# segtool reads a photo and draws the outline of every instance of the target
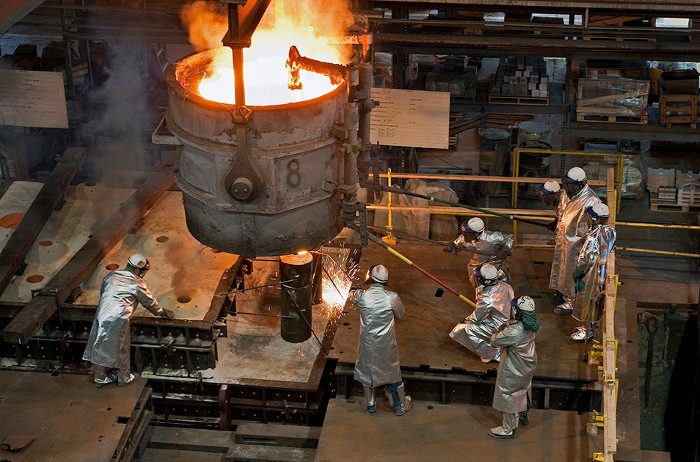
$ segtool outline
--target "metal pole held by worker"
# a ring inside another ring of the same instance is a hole
[[[388,245],[379,238],[371,233],[367,233],[368,239],[374,243],[380,246],[404,262],[413,267],[450,292],[455,295],[461,300],[465,302],[474,308],[476,308],[476,304],[471,300],[462,294],[461,294],[433,275]]]

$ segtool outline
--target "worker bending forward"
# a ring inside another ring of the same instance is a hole
[[[488,262],[476,268],[476,277],[478,285],[475,310],[461,323],[452,330],[450,337],[473,352],[481,357],[482,362],[487,363],[493,360],[499,361],[500,350],[491,345],[491,336],[510,319],[511,307],[511,302],[514,297],[513,289],[509,284],[501,279],[503,274],[493,265]]]
[[[143,255],[135,254],[129,257],[126,270],[111,271],[102,281],[99,305],[93,322],[83,359],[94,364],[94,383],[98,388],[115,381],[121,386],[127,385],[137,379],[139,375],[130,371],[130,336],[129,319],[139,302],[154,315],[169,318],[174,318],[173,312],[161,307],[150,292],[143,278],[150,266],[148,261]],[[116,368],[116,373],[107,370]]]
[[[473,253],[468,264],[468,277],[472,285],[476,288],[478,283],[475,276],[476,269],[481,265],[488,262],[501,269],[501,264],[503,260],[512,254],[513,242],[513,235],[499,232],[486,230],[482,218],[474,217],[467,222],[463,222],[460,227],[461,233],[454,242],[449,244],[445,250],[452,253],[456,253],[460,249]]]
[[[401,416],[410,409],[411,398],[405,394],[404,385],[402,381],[394,320],[405,318],[405,309],[398,295],[385,288],[389,278],[388,270],[382,265],[373,265],[368,272],[366,282],[371,286],[367,289],[360,289],[352,291],[350,298],[359,306],[361,320],[358,350],[354,378],[362,383],[366,402],[366,409],[371,415],[377,411],[375,391],[377,387],[385,385],[385,393],[397,416]]]
[[[549,180],[539,187],[538,194],[539,196],[545,206],[553,209],[556,215],[556,219],[547,226],[549,230],[553,232],[556,231],[556,227],[567,202],[569,201],[565,191],[560,186],[558,182],[551,180]]]
[[[527,422],[528,394],[535,371],[537,360],[535,345],[535,334],[539,328],[539,323],[535,314],[535,304],[531,297],[523,296],[513,301],[514,320],[509,321],[499,332],[492,334],[491,343],[494,347],[502,349],[501,359],[498,369],[495,389],[492,406],[503,413],[502,425],[491,429],[489,435],[498,439],[515,438],[515,431],[521,418]]]
[[[583,239],[583,243],[573,277],[576,292],[572,316],[585,324],[578,327],[571,336],[572,341],[585,341],[591,339],[595,332],[595,324],[602,316],[604,301],[603,293],[605,283],[607,262],[609,255],[613,252],[616,238],[616,232],[607,222],[610,214],[608,205],[600,203],[586,209],[587,215],[591,221],[591,228]]]
[[[563,177],[563,184],[568,200],[561,202],[559,207],[563,207],[556,220],[549,225],[556,229],[555,247],[552,264],[549,287],[559,296],[561,303],[553,309],[556,314],[571,314],[573,310],[573,300],[575,293],[573,281],[573,275],[582,243],[582,239],[590,227],[586,215],[586,208],[601,202],[596,194],[587,184],[585,171],[578,167],[574,167]]]

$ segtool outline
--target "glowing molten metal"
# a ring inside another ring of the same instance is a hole
[[[252,46],[244,50],[246,104],[254,106],[279,105],[311,99],[327,94],[338,86],[331,83],[329,78],[312,72],[300,71],[303,88],[299,90],[288,89],[289,75],[285,65],[291,45],[296,45],[308,56],[318,60],[337,63],[342,62],[342,50],[339,46],[330,44],[311,25],[305,25],[302,18],[295,19],[287,16],[280,16],[280,10],[269,9],[252,38]],[[234,77],[231,48],[220,47],[213,50],[213,59],[198,87],[199,94],[207,99],[224,103],[235,104]]]

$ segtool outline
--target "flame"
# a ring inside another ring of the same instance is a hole
[[[342,63],[345,53],[342,45],[328,43],[326,34],[341,34],[337,24],[330,30],[325,27],[330,23],[321,16],[325,13],[314,13],[314,11],[323,11],[323,7],[312,8],[287,7],[279,0],[269,6],[258,28],[252,37],[252,46],[244,50],[244,62],[246,105],[275,105],[296,102],[315,98],[331,92],[337,85],[332,84],[328,77],[306,71],[300,71],[303,88],[299,90],[289,90],[288,85],[289,77],[286,65],[290,46],[296,45],[304,56],[328,62]],[[199,83],[198,92],[206,99],[233,104],[235,100],[234,91],[234,75],[231,50],[227,47],[214,48],[214,57],[205,75]],[[310,0],[299,3],[309,3]]]

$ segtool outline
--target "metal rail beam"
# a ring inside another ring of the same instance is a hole
[[[3,330],[3,337],[6,342],[17,343],[25,343],[38,332],[43,324],[57,309],[59,304],[65,301],[73,291],[94,269],[105,256],[155,203],[170,186],[174,180],[172,172],[157,174],[150,178],[125,202],[119,208],[88,241],[24,308]]]
[[[478,51],[480,55],[509,54],[531,54],[558,57],[585,56],[611,56],[618,59],[622,56],[631,56],[641,59],[647,58],[676,60],[681,56],[685,59],[700,59],[700,46],[695,43],[626,41],[604,40],[568,40],[561,38],[548,38],[534,35],[526,37],[495,35],[474,36],[462,35],[408,34],[378,33],[374,35],[375,47],[387,51],[396,46],[409,53],[427,52],[442,49],[445,54],[444,48],[452,48],[454,53],[461,54]]]
[[[376,1],[370,0],[366,3],[368,7],[378,7],[429,8],[433,9],[443,7],[497,8],[491,11],[507,11],[514,8],[532,8],[566,10],[592,10],[611,11],[621,15],[626,11],[645,12],[652,12],[668,14],[672,12],[681,15],[700,11],[700,2],[696,0],[685,1],[679,0],[642,0],[635,2],[625,0],[595,1],[570,0],[566,1],[542,0],[380,0]]]
[[[54,209],[62,199],[70,183],[76,174],[85,154],[85,148],[68,148],[57,164],[52,173],[34,200],[17,227],[0,253],[0,294],[4,291],[22,264],[26,255]]]

